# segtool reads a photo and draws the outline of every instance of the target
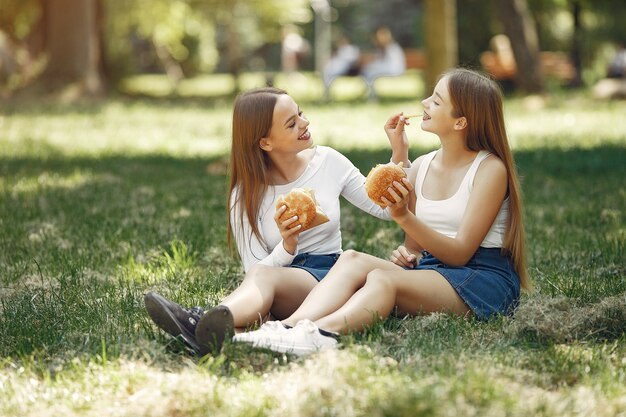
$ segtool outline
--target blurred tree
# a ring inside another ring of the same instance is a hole
[[[312,11],[310,5],[310,0],[259,0],[255,1],[241,0],[189,0],[195,9],[202,11],[205,17],[214,23],[219,34],[224,34],[223,38],[218,36],[218,50],[223,51],[227,61],[227,71],[237,79],[242,70],[242,64],[245,56],[266,43],[281,42],[281,28],[287,24],[301,24],[310,22],[312,18]]]
[[[428,64],[426,70],[426,91],[431,91],[441,73],[456,65],[458,61],[458,53],[456,25],[456,0],[425,0],[425,29],[426,49]]]
[[[26,79],[35,73],[36,59],[38,55],[44,56],[45,65],[35,84],[28,90],[37,93],[51,93],[64,92],[66,99],[83,95],[98,95],[104,91],[104,64],[102,22],[103,15],[100,0],[0,0],[0,21],[2,28],[19,48],[15,53],[21,64],[19,69],[22,73],[22,78]]]
[[[460,65],[478,68],[481,66],[479,58],[480,54],[488,49],[493,36],[499,33],[498,23],[491,2],[480,0],[457,0],[457,16],[459,47],[459,61]]]
[[[45,48],[48,59],[47,66],[38,81],[47,91],[54,91],[71,86],[79,87],[73,93],[80,95],[97,95],[102,93],[104,89],[104,65],[102,23],[103,14],[100,0],[48,0],[43,2],[43,23],[45,27]]]
[[[424,42],[422,26],[423,22],[423,0],[387,0],[379,2],[358,0],[331,0],[330,3],[333,8],[332,16],[333,26],[348,35],[353,42],[365,51],[376,49],[372,37],[374,28],[384,25],[390,28],[396,41],[403,47],[408,48],[424,47]]]
[[[604,76],[606,68],[615,44],[626,43],[626,8],[623,1],[607,0],[528,0],[529,6],[536,21],[542,50],[563,51],[568,52],[577,72],[573,82],[577,85],[581,80],[591,83]]]
[[[116,76],[121,76],[128,73],[151,72],[160,67],[166,73],[173,85],[184,77],[200,71],[211,72],[217,64],[218,56],[215,46],[215,32],[213,23],[201,13],[193,8],[188,0],[105,0],[107,16],[106,22],[107,42],[107,54],[115,64],[113,68]]]
[[[531,93],[542,91],[544,87],[540,60],[539,55],[539,45],[535,23],[533,18],[529,11],[526,0],[494,0],[497,12],[503,24],[504,33],[509,37],[515,58],[517,69],[515,78],[517,84],[523,91]]]
[[[14,42],[21,42],[26,39],[37,22],[40,19],[43,0],[0,0],[0,29]]]
[[[0,71],[4,76],[0,81],[0,88],[7,92],[22,87],[31,79],[38,75],[41,70],[42,65],[37,65],[45,47],[44,41],[43,6],[43,0],[0,0],[0,37],[4,38],[4,44],[2,53],[3,57],[0,63]]]
[[[573,29],[570,55],[575,71],[574,77],[570,82],[570,86],[577,87],[583,85],[582,76],[582,42],[583,30],[581,18],[582,6],[581,1],[577,0],[570,0],[570,4],[573,21]]]

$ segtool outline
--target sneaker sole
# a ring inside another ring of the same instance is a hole
[[[199,351],[202,356],[211,353],[216,353],[220,351],[224,341],[228,337],[232,337],[234,330],[234,320],[231,311],[225,306],[218,306],[206,312],[199,322],[196,328],[195,337],[198,344]]]
[[[329,346],[316,347],[306,346],[297,346],[287,343],[273,342],[268,344],[258,343],[252,343],[252,347],[267,349],[275,352],[292,354],[298,356],[305,356],[317,352],[329,349],[336,349],[339,345]]]
[[[170,335],[176,338],[180,336],[184,341],[187,344],[196,351],[199,351],[198,344],[194,341],[195,337],[185,328],[181,325],[167,306],[164,300],[158,295],[153,293],[149,293],[144,296],[144,301],[146,309],[149,315],[154,322],[160,328]]]

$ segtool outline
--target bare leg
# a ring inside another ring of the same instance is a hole
[[[364,285],[368,273],[376,269],[381,269],[401,271],[400,267],[388,261],[364,253],[348,250],[343,253],[324,279],[313,289],[294,313],[282,322],[286,324],[293,326],[299,321],[303,319],[315,320],[331,313],[338,309]]]
[[[365,285],[358,291],[340,308],[333,313],[319,319],[315,322],[320,328],[341,333],[346,333],[350,331],[359,331],[371,324],[379,317],[383,319],[387,318],[395,305],[402,312],[414,315],[435,312],[448,312],[460,315],[467,315],[470,311],[468,307],[462,300],[446,279],[437,272],[428,270],[414,271],[407,271],[403,270],[393,271],[377,269],[368,274]]]
[[[243,327],[257,322],[260,318],[265,317],[271,312],[275,318],[284,318],[293,313],[317,283],[316,279],[310,274],[302,269],[283,267],[271,267],[263,265],[256,265],[249,270],[240,286],[224,299],[221,303],[232,311],[235,327]]]

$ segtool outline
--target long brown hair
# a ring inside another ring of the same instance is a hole
[[[268,173],[270,161],[267,155],[259,146],[260,139],[269,135],[272,124],[274,108],[279,96],[287,93],[283,90],[271,87],[264,87],[247,91],[239,95],[236,99],[234,105],[232,124],[232,138],[230,162],[230,179],[227,206],[228,210],[227,236],[230,249],[233,235],[233,225],[231,221],[231,210],[239,208],[236,219],[242,224],[245,214],[254,235],[261,243],[265,244],[257,223],[261,202],[269,183],[269,177]]]
[[[511,256],[522,287],[527,290],[531,290],[532,286],[526,269],[525,240],[521,189],[514,160],[510,148],[505,128],[501,90],[497,83],[484,74],[469,69],[457,68],[444,73],[440,78],[446,78],[451,101],[456,113],[454,117],[465,117],[467,121],[467,147],[473,151],[486,150],[498,156],[506,166],[508,179],[509,213],[507,230],[503,249]]]

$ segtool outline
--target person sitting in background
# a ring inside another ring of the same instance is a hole
[[[626,49],[623,44],[619,44],[616,52],[614,56],[609,65],[607,73],[607,78],[622,78],[626,77]]]
[[[395,76],[402,75],[406,69],[406,65],[404,52],[400,46],[396,43],[390,30],[387,27],[383,26],[377,29],[374,35],[374,42],[378,50],[375,59],[363,66],[361,73],[369,87],[370,95],[373,93],[372,85],[376,79],[382,76]]]
[[[298,27],[292,25],[288,25],[283,28],[281,48],[281,59],[282,71],[290,75],[298,72],[303,62],[308,56],[310,54],[311,48],[309,43],[300,33]]]
[[[346,35],[341,35],[336,42],[336,48],[334,54],[325,66],[323,72],[323,79],[325,87],[325,91],[327,96],[331,84],[334,79],[340,76],[347,75],[357,75],[360,55],[360,51],[358,47],[352,44],[350,39]]]

